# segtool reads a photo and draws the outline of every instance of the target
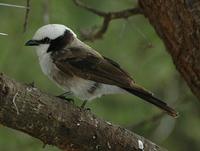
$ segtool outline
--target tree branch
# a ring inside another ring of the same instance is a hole
[[[101,150],[105,151],[109,150],[120,151],[124,150],[129,151],[137,151],[142,150],[147,151],[152,150],[162,151],[166,150],[161,148],[155,144],[144,138],[125,129],[115,125],[113,125],[98,118],[89,111],[80,108],[70,103],[48,95],[42,92],[36,88],[31,85],[23,85],[13,80],[2,74],[0,76],[0,123],[4,125],[21,131],[41,140],[46,144],[54,145],[61,149],[71,151],[88,151]]]
[[[28,19],[30,11],[30,0],[27,0],[26,13],[25,12],[24,26],[23,25],[24,29],[23,27],[23,32],[26,32],[28,24]]]
[[[93,30],[89,32],[87,31],[82,31],[81,34],[82,38],[83,36],[83,40],[94,41],[94,40],[102,38],[103,36],[106,32],[109,26],[109,24],[112,20],[121,19],[126,19],[134,15],[141,14],[142,14],[142,10],[139,7],[127,9],[115,12],[106,12],[100,11],[91,7],[88,6],[84,4],[79,0],[73,0],[75,4],[79,7],[83,8],[101,17],[103,17],[103,22],[101,26],[98,30],[95,31]]]
[[[186,1],[178,0],[174,1],[174,0],[159,1],[155,0],[139,0],[139,4],[144,13],[144,15],[148,18],[150,22],[154,27],[158,34],[163,40],[168,51],[171,55],[175,65],[177,69],[185,80],[192,91],[197,97],[200,101],[200,41],[200,2],[197,0],[184,0]]]

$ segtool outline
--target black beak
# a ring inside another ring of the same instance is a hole
[[[25,45],[26,46],[38,46],[40,43],[38,41],[34,40],[30,40],[26,42]]]

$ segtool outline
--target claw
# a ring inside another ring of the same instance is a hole
[[[85,106],[87,102],[87,100],[84,100],[84,101],[81,106],[81,108],[85,108]]]

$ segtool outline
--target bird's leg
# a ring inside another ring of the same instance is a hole
[[[85,108],[85,106],[87,102],[87,100],[84,100],[81,106],[81,108]]]
[[[69,92],[65,92],[57,96],[58,97],[65,97],[66,95],[70,95],[72,93],[68,91]]]
[[[67,98],[66,95],[70,95],[72,93],[70,92],[66,92],[61,94],[57,96],[55,96],[61,99],[66,100],[70,102],[74,103],[74,100],[71,98]]]

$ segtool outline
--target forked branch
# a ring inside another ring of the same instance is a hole
[[[91,7],[83,3],[79,0],[73,0],[74,2],[77,6],[85,9],[103,18],[103,22],[100,28],[98,29],[93,30],[89,31],[82,31],[81,34],[83,38],[83,40],[94,41],[94,40],[102,38],[103,36],[106,32],[108,28],[110,23],[112,20],[121,19],[126,19],[130,17],[138,14],[142,14],[142,10],[139,7],[127,9],[115,12],[104,12]]]

